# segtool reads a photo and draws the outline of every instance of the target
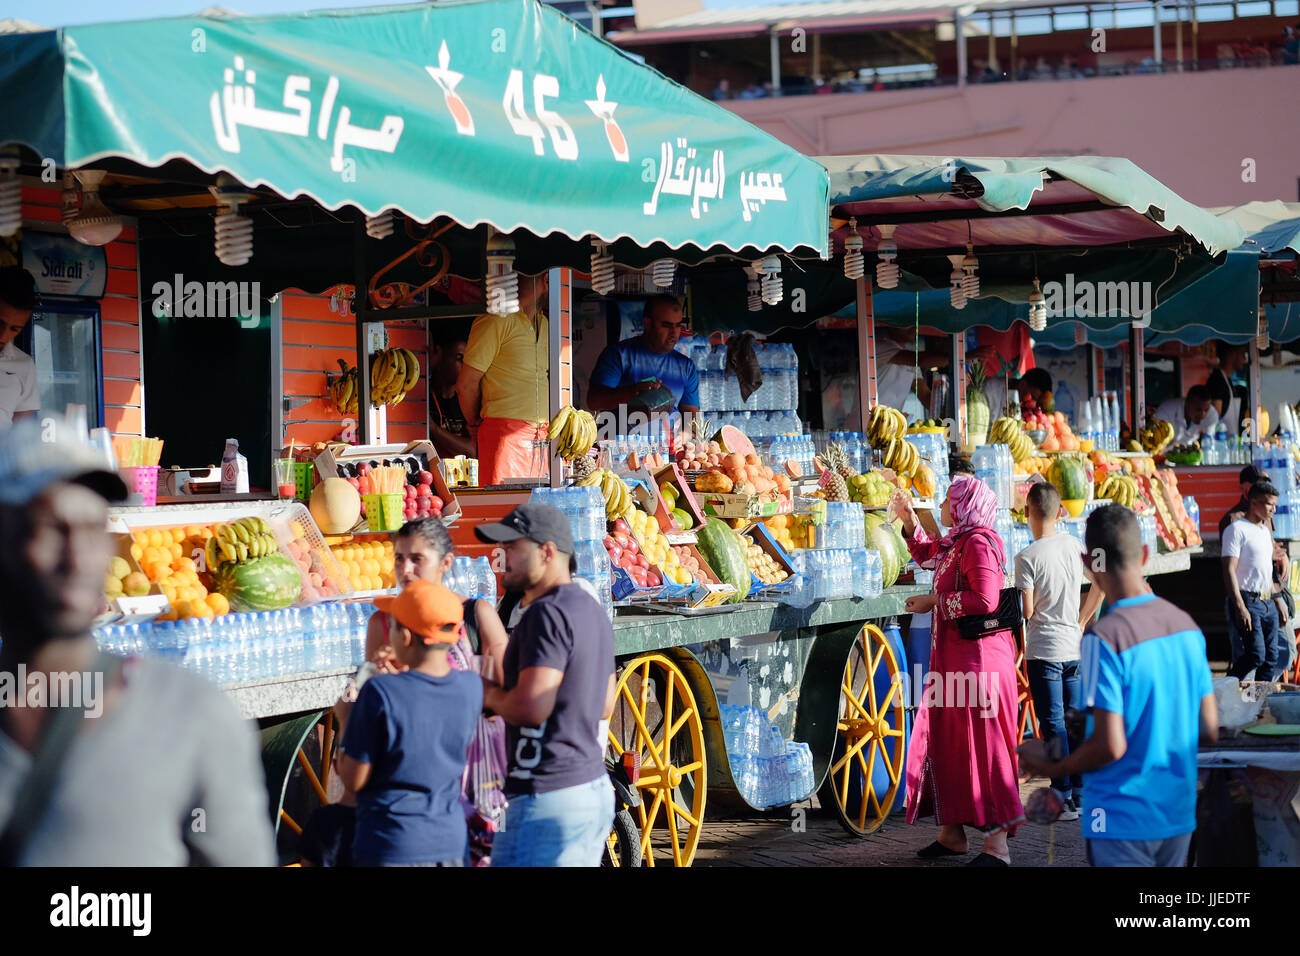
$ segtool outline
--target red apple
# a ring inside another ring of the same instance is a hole
[[[609,549],[609,556],[612,565],[622,567],[623,551],[616,546]]]
[[[350,477],[346,479],[354,488],[359,489],[360,487],[360,482],[358,478],[354,477]]]
[[[445,503],[438,495],[431,495],[430,497],[431,507],[439,511],[443,510]]]
[[[422,499],[432,498],[432,493],[429,486],[421,483],[416,490],[416,496]]]
[[[406,485],[403,494],[408,500],[415,498],[417,494],[415,486],[411,485]]]
[[[649,570],[646,576],[647,586],[652,587],[657,587],[662,585],[662,579],[658,573],[652,570]]]
[[[631,535],[631,529],[625,519],[619,518],[614,523],[614,531],[617,533],[622,533],[627,535]]]
[[[428,486],[433,484],[433,474],[427,470],[421,470],[418,474],[418,478],[419,484]]]
[[[358,477],[364,477],[368,475],[372,469],[370,464],[363,462],[357,466],[357,473]]]

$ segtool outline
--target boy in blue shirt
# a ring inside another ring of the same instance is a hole
[[[1089,862],[1094,866],[1183,866],[1195,826],[1198,740],[1216,741],[1218,723],[1203,635],[1189,614],[1149,592],[1141,571],[1147,557],[1134,512],[1126,507],[1108,504],[1088,517],[1084,560],[1109,602],[1109,611],[1083,635],[1081,668],[1083,701],[1089,712],[1086,742],[1060,761],[1048,760],[1042,741],[1029,741],[1020,748],[1023,765],[1032,772],[1058,778],[1085,773],[1082,823]]]
[[[378,674],[363,685],[349,713],[339,714],[346,722],[338,768],[342,783],[358,797],[352,859],[357,866],[464,866],[468,835],[460,797],[467,753],[483,704],[482,681],[476,673],[452,670],[448,661],[447,648],[458,640],[463,614],[461,599],[441,585],[417,579],[396,596],[376,598],[377,609],[392,616],[389,631],[396,658],[409,669],[399,674]]]

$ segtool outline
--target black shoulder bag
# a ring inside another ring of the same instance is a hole
[[[980,614],[968,614],[957,618],[956,623],[960,637],[969,640],[977,640],[999,631],[1019,629],[1023,623],[1019,592],[1015,587],[1005,587],[1000,590],[998,604],[991,612]],[[963,578],[960,566],[961,555],[957,557],[958,591],[965,590]],[[1001,567],[1005,578],[1005,563]]]

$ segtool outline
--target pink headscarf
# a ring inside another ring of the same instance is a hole
[[[994,530],[998,499],[995,493],[984,483],[972,475],[960,474],[953,478],[949,492],[951,516],[954,522],[950,532],[937,544],[942,551],[952,547],[965,535],[977,529]]]

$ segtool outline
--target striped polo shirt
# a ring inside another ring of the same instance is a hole
[[[1127,742],[1126,753],[1119,759],[1085,776],[1081,824],[1085,838],[1157,840],[1192,832],[1195,828],[1197,765],[1201,698],[1213,693],[1204,636],[1188,614],[1166,600],[1148,594],[1116,601],[1105,615],[1083,636],[1081,663],[1084,704],[1089,710],[1087,734],[1093,734],[1092,707],[1122,715]]]

